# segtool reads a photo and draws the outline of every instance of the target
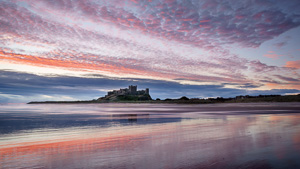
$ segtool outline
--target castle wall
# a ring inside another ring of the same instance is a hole
[[[146,90],[139,90],[138,92],[137,87],[137,86],[130,85],[128,89],[127,88],[118,90],[109,91],[105,97],[107,96],[114,95],[140,95],[149,94],[149,88],[146,88]]]

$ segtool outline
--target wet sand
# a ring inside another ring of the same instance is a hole
[[[300,168],[300,103],[237,103],[235,104],[181,105],[167,104],[105,104],[67,105],[0,105],[0,168]]]

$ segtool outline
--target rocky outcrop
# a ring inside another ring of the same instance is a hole
[[[148,94],[145,94],[141,95],[111,95],[103,97],[97,99],[97,101],[107,101],[111,102],[120,101],[145,101],[152,100],[151,96]]]

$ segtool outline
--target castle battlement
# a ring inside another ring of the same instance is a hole
[[[105,97],[113,95],[119,96],[122,95],[140,95],[149,94],[149,88],[147,88],[144,90],[137,90],[137,86],[130,85],[128,88],[121,89],[117,90],[109,91]]]

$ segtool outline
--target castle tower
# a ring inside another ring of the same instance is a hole
[[[145,92],[146,90],[146,94],[149,94],[149,88],[146,88]]]
[[[130,85],[129,87],[129,91],[131,94],[135,94],[137,91],[137,86]]]

